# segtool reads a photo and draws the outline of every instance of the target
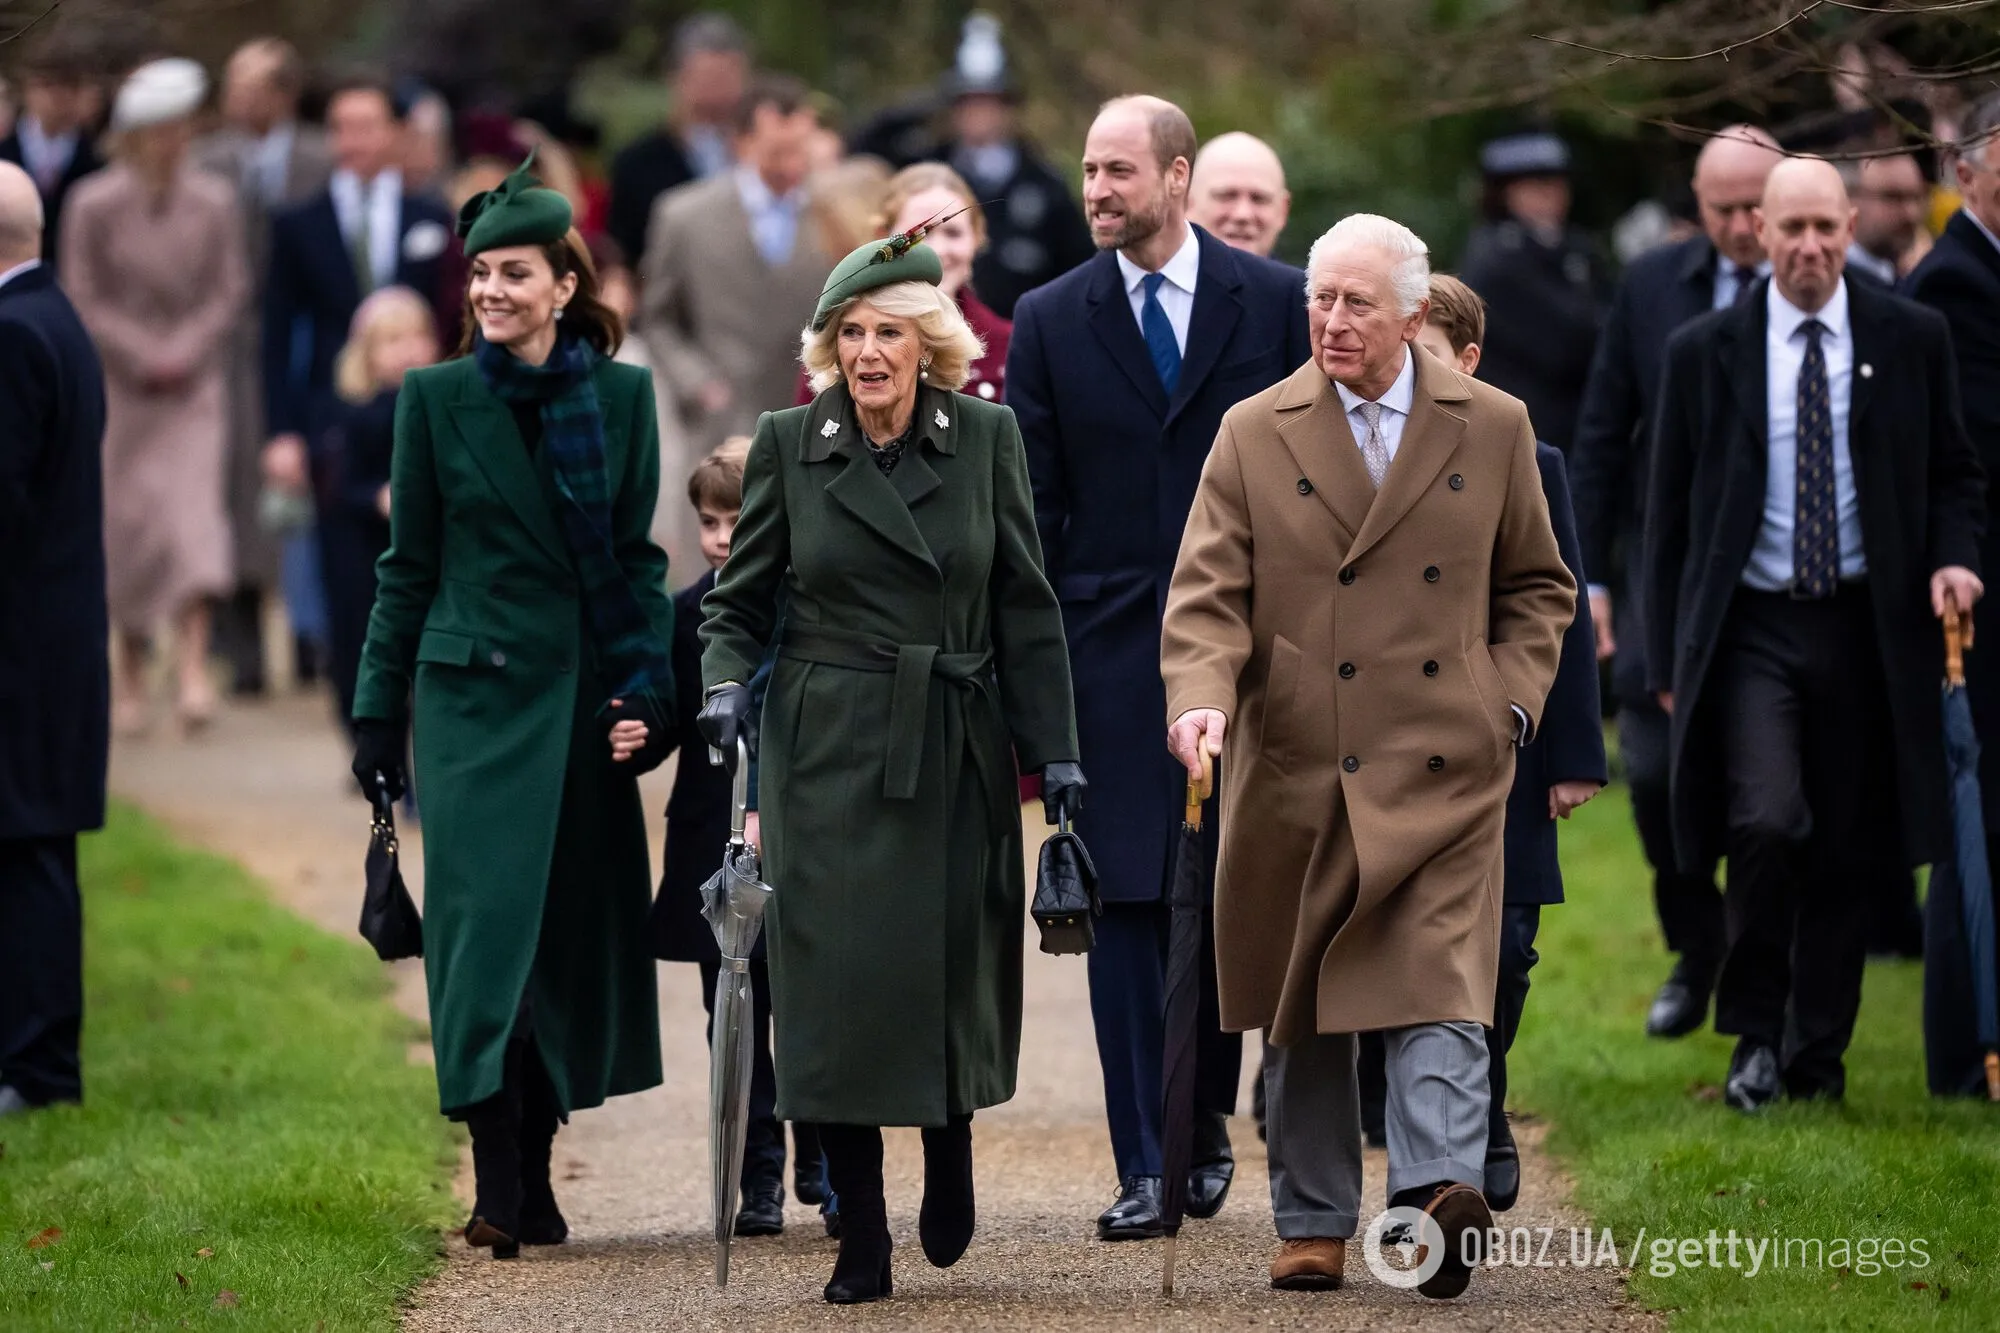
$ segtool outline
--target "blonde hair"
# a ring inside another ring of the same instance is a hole
[[[956,301],[931,283],[906,280],[866,291],[835,308],[820,331],[805,330],[801,336],[801,359],[816,393],[841,380],[837,343],[842,321],[854,306],[864,301],[886,317],[914,320],[923,352],[930,360],[922,378],[932,386],[954,392],[964,385],[985,349],[981,340],[969,327]]]
[[[988,242],[987,224],[983,209],[972,189],[960,174],[944,163],[924,162],[904,168],[889,179],[873,228],[875,235],[887,234],[909,200],[932,189],[943,189],[955,195],[968,206],[965,215],[972,229],[976,249],[983,250]]]
[[[431,305],[418,293],[407,286],[391,286],[374,291],[359,304],[350,325],[349,337],[336,358],[333,378],[338,396],[350,403],[368,402],[383,386],[376,384],[370,363],[373,345],[386,331],[400,331],[414,323],[435,336],[435,324]]]
[[[890,179],[888,167],[877,158],[858,154],[812,173],[805,185],[809,216],[824,254],[843,255],[880,233],[871,225],[879,209],[881,196]]]

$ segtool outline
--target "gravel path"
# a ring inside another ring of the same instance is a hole
[[[1231,1125],[1239,1160],[1235,1189],[1218,1219],[1189,1223],[1181,1240],[1180,1295],[1170,1303],[1159,1297],[1159,1244],[1100,1244],[1091,1225],[1113,1191],[1082,960],[1044,956],[1030,947],[1021,1082],[1016,1100],[974,1121],[980,1228],[966,1259],[947,1273],[928,1268],[915,1242],[922,1159],[915,1131],[888,1132],[890,1219],[898,1247],[893,1301],[839,1310],[818,1299],[836,1246],[823,1236],[816,1211],[791,1205],[783,1238],[738,1241],[730,1289],[713,1290],[707,1209],[706,1052],[695,968],[667,964],[659,970],[666,1086],[580,1115],[556,1142],[557,1192],[574,1231],[570,1245],[499,1264],[451,1239],[445,1272],[419,1292],[405,1324],[415,1330],[506,1332],[716,1327],[767,1330],[822,1327],[1076,1330],[1289,1328],[1658,1329],[1662,1321],[1628,1302],[1617,1269],[1501,1269],[1480,1273],[1464,1298],[1439,1304],[1372,1280],[1355,1249],[1340,1294],[1276,1294],[1265,1283],[1273,1245],[1262,1147],[1246,1114]],[[324,704],[314,698],[229,710],[210,734],[192,743],[167,736],[117,746],[112,769],[113,791],[161,818],[187,840],[239,860],[298,912],[337,934],[354,931],[367,818]],[[1540,1126],[1520,1125],[1526,1186],[1509,1226],[1561,1228],[1551,1254],[1566,1253],[1566,1229],[1585,1220],[1565,1203],[1568,1188],[1539,1150]],[[421,1018],[425,1001],[419,965],[395,964],[398,1004]],[[420,893],[420,834],[406,835],[406,875]],[[1379,1202],[1386,1162],[1374,1151],[1366,1164],[1371,1198]],[[649,810],[664,809],[665,773],[647,779]]]

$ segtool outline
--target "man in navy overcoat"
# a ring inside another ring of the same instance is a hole
[[[1227,409],[1279,381],[1309,358],[1302,273],[1232,248],[1186,222],[1187,188],[1197,141],[1184,113],[1160,99],[1136,97],[1109,102],[1091,128],[1084,155],[1085,205],[1098,255],[1020,299],[1008,359],[1009,396],[1025,441],[1046,565],[1063,610],[1072,666],[1083,767],[1093,776],[1088,808],[1077,822],[1101,874],[1105,903],[1088,976],[1121,1197],[1098,1221],[1106,1240],[1158,1237],[1163,989],[1167,920],[1164,893],[1186,776],[1159,741],[1166,707],[1159,665],[1162,615],[1170,576],[1204,462]],[[1234,1168],[1226,1132],[1240,1072],[1241,1038],[1220,1031],[1211,961],[1204,971],[1198,1055],[1196,1148],[1187,1211],[1200,1218],[1220,1209]]]
[[[103,826],[108,745],[108,648],[101,453],[105,416],[103,376],[95,347],[42,255],[44,213],[33,179],[12,163],[0,163],[0,1116],[82,1097],[79,1045],[83,1003],[81,905],[76,875],[77,833]]]

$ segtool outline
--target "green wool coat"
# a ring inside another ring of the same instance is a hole
[[[468,357],[408,375],[398,402],[392,480],[391,546],[383,557],[353,712],[358,719],[401,719],[413,692],[414,769],[424,816],[425,962],[441,1105],[450,1112],[500,1090],[505,1046],[525,998],[534,1038],[566,1111],[661,1082],[655,970],[645,943],[651,880],[645,818],[635,777],[613,764],[599,710],[605,704],[576,570],[565,539],[545,449],[530,453],[511,414]],[[646,371],[605,361],[595,372],[614,498],[614,540],[621,564],[664,645],[671,641],[672,606],[665,592],[666,558],[648,537],[660,480],[654,397]]]
[[[873,462],[844,387],[835,385],[808,406],[763,416],[747,461],[744,500],[729,559],[703,606],[704,682],[750,681],[774,635],[780,645],[762,713],[759,788],[765,874],[776,890],[766,916],[780,1116],[814,1122],[934,1126],[1013,1096],[1021,1026],[1024,893],[1015,757],[1028,769],[1077,757],[1070,675],[1058,605],[1043,572],[1023,447],[1009,409],[923,386],[915,408],[921,436],[886,478]],[[789,595],[782,628],[776,613],[781,591]]]

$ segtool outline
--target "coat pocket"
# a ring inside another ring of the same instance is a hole
[[[416,657],[418,663],[425,664],[464,667],[471,665],[477,641],[470,635],[442,629],[425,629],[421,636]]]
[[[1494,763],[1503,761],[1512,744],[1513,730],[1512,712],[1504,681],[1492,660],[1483,636],[1475,640],[1464,656],[1469,676],[1492,735]]]
[[[1298,648],[1281,636],[1274,636],[1263,696],[1263,706],[1258,748],[1260,756],[1275,769],[1287,772],[1293,763],[1293,751],[1295,700],[1303,657]]]

